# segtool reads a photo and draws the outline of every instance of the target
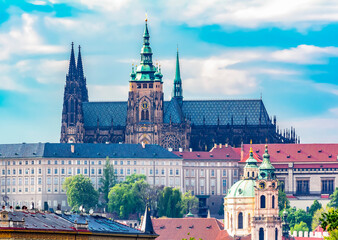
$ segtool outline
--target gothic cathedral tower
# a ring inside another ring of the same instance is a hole
[[[154,67],[152,59],[152,52],[149,40],[150,36],[148,31],[147,18],[145,21],[145,29],[143,37],[143,46],[141,50],[141,60],[140,65],[136,67],[136,73],[133,66],[131,76],[129,83],[129,91],[127,111],[127,123],[125,137],[125,143],[136,143],[159,144],[159,129],[163,123],[163,85],[160,67]]]
[[[72,42],[72,46],[68,73],[66,77],[66,83],[64,93],[64,98],[62,115],[61,136],[60,142],[63,143],[71,142],[82,143],[84,138],[84,125],[82,107],[82,102],[88,102],[88,93],[86,85],[86,78],[84,77],[81,54],[80,47],[79,48],[77,67],[76,65],[74,51],[74,45]]]
[[[281,225],[281,221],[279,216],[278,201],[278,182],[275,173],[275,169],[272,165],[270,161],[270,157],[267,146],[263,155],[263,161],[259,168],[258,180],[256,181],[255,192],[255,201],[254,216],[252,220],[252,240],[282,240]]]

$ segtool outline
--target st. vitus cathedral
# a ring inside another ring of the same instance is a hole
[[[216,143],[229,144],[233,146],[238,146],[242,143],[248,143],[252,139],[252,143],[295,143],[299,142],[294,129],[280,131],[276,124],[276,118],[271,120],[261,99],[249,100],[183,100],[182,82],[180,74],[179,55],[177,51],[176,70],[171,101],[164,101],[163,85],[161,67],[153,65],[152,54],[149,40],[150,36],[146,19],[141,52],[140,65],[133,69],[130,75],[128,101],[122,102],[89,102],[88,93],[83,69],[80,46],[76,65],[73,43],[72,46],[68,73],[66,79],[62,116],[61,137],[60,142],[89,143],[139,143],[158,144],[166,148],[178,149],[209,150]]]

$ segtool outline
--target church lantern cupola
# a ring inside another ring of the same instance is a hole
[[[259,177],[257,178],[261,179],[272,180],[276,179],[275,170],[275,169],[271,163],[270,160],[270,156],[268,152],[268,147],[266,144],[265,148],[265,152],[263,155],[263,161],[259,168]]]

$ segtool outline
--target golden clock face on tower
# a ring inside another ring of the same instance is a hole
[[[264,189],[266,187],[266,183],[264,182],[260,182],[259,184],[259,188],[262,189]]]
[[[143,110],[144,109],[148,109],[149,107],[149,105],[147,101],[143,101],[141,106]]]

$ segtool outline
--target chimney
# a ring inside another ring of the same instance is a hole
[[[179,152],[183,152],[183,148],[179,148]]]
[[[219,148],[221,149],[222,148],[222,144],[219,144]]]
[[[146,142],[142,141],[142,148],[145,148],[145,143]]]
[[[189,148],[189,151],[192,152],[192,148]],[[338,156],[337,157],[338,159]]]
[[[215,148],[217,148],[217,144],[215,142],[214,147]]]
[[[168,148],[168,151],[171,152],[173,151],[173,148]]]
[[[225,147],[228,148],[228,144],[226,142]]]
[[[71,145],[71,153],[74,153],[75,151],[75,146],[73,145]]]

